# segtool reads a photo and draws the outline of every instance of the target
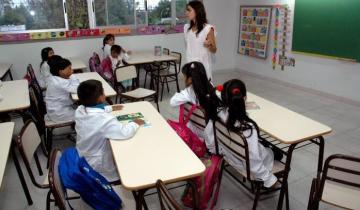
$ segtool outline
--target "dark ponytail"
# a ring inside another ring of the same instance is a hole
[[[252,134],[252,127],[254,126],[259,135],[259,130],[256,122],[249,118],[246,112],[246,106],[245,102],[246,92],[246,87],[244,83],[240,80],[236,79],[232,79],[227,82],[223,85],[223,90],[221,93],[221,97],[223,102],[228,109],[228,119],[226,123],[228,129],[235,132],[243,132],[247,130],[251,130],[250,137]]]
[[[207,77],[205,69],[202,63],[198,62],[191,62],[183,65],[182,73],[188,78],[192,78],[192,86],[198,101],[200,105],[205,111],[206,117],[208,121],[210,119],[215,120],[217,119],[217,108],[220,104],[219,100],[216,96],[215,89],[209,81]]]

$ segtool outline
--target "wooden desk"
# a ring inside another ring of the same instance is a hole
[[[137,80],[138,86],[139,84],[139,65],[148,64],[150,64],[156,62],[168,62],[172,63],[175,68],[175,72],[177,72],[177,67],[176,62],[178,58],[174,56],[168,55],[155,56],[153,51],[140,51],[138,52],[134,52],[130,55],[130,59],[126,60],[127,64],[131,65],[135,65],[137,68],[137,76],[138,74]],[[178,82],[178,76],[179,75],[175,74],[176,83],[177,87],[177,91],[180,92],[180,90]],[[159,80],[157,80],[157,91],[158,94],[159,86]],[[160,71],[160,67],[159,65],[158,72],[158,76]]]
[[[253,101],[261,108],[254,110],[248,110],[249,117],[253,119],[258,125],[261,131],[262,131],[284,144],[289,144],[288,149],[286,153],[285,174],[284,173],[283,183],[279,198],[278,209],[282,209],[285,191],[287,190],[287,179],[289,174],[292,156],[293,151],[298,144],[307,141],[319,145],[318,170],[318,175],[321,173],[322,169],[324,150],[324,140],[323,136],[331,132],[331,128],[316,121],[283,107],[265,99],[250,93],[247,93],[247,101]],[[289,209],[288,202],[287,204],[287,209]]]
[[[85,63],[80,59],[78,58],[73,57],[71,58],[67,58],[71,63],[72,64],[72,68],[74,71],[75,72],[79,71],[79,70],[81,71],[85,69],[87,69],[87,67]]]
[[[1,83],[2,85],[0,88],[0,94],[3,98],[0,102],[0,113],[21,110],[26,109],[30,107],[30,103],[28,87],[28,82],[25,80],[16,80],[12,81],[5,81]]]
[[[137,204],[137,209],[141,209],[143,197],[146,190],[155,186],[157,180],[160,179],[167,183],[177,182],[201,175],[205,171],[205,167],[200,160],[168,124],[165,120],[149,102],[137,102],[133,103],[125,104],[123,110],[114,112],[113,115],[119,115],[140,112],[144,115],[145,119],[149,121],[151,125],[150,127],[140,127],[135,136],[128,140],[110,140],[116,166],[119,173],[122,184],[126,189],[133,191]]]
[[[130,56],[130,59],[127,60],[127,63],[131,65],[135,65],[151,63],[156,62],[174,61],[178,59],[177,58],[173,56],[169,55],[165,55],[157,56],[154,55],[154,52],[148,51],[141,51],[137,52],[133,52]]]
[[[97,72],[84,72],[86,73],[73,74],[74,76],[82,82],[88,80],[93,79],[97,80],[101,82],[104,89],[105,96],[108,97],[116,96],[116,92]],[[79,96],[75,93],[71,94],[72,99],[76,101],[79,100],[78,97]]]
[[[0,151],[0,187],[2,182],[2,181],[9,153],[12,140],[12,137],[15,123],[13,122],[9,122],[5,123],[0,123],[1,142]]]
[[[7,74],[8,76],[9,74],[10,79],[13,80],[12,73],[11,75],[11,70],[12,64],[0,63],[0,80],[3,80]]]

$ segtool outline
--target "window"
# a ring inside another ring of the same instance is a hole
[[[142,25],[163,25],[180,24],[184,24],[186,21],[185,11],[188,0],[93,0],[94,10],[94,27],[118,26],[125,25],[131,26]]]
[[[149,20],[148,24],[151,25],[170,25],[172,22],[172,17],[171,4],[171,0],[159,0],[161,1],[153,0],[149,0],[147,6]]]
[[[94,0],[95,19],[96,25],[94,26],[109,26],[130,25],[134,25],[135,23],[135,18],[134,11],[135,13],[134,4],[134,0]]]
[[[66,29],[66,22],[64,10],[64,4],[63,0],[0,0],[0,32],[28,31],[32,31],[48,29]]]
[[[175,6],[176,10],[176,24],[183,24],[187,23],[187,19],[185,14],[186,8],[186,6],[188,2],[188,0],[176,0]]]
[[[84,29],[89,28],[89,23],[88,10],[87,1],[83,0],[67,0],[66,3],[67,13],[68,23],[68,27],[70,30],[75,29]]]

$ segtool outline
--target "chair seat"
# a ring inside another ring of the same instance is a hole
[[[349,209],[360,210],[360,189],[358,188],[340,184],[335,182],[329,181],[325,181],[323,193],[321,198],[324,202]]]
[[[132,210],[136,209],[136,203],[133,196],[132,192],[123,188],[121,185],[115,185],[117,186],[113,186],[113,187],[115,191],[119,196],[121,199],[123,203],[123,207],[122,210]]]
[[[45,127],[48,128],[56,128],[69,126],[75,123],[74,121],[69,121],[59,122],[55,122],[49,119],[48,115],[45,115],[44,119],[45,123]]]
[[[120,93],[121,96],[122,94],[122,96],[134,99],[141,99],[154,95],[156,92],[153,90],[146,89],[142,88],[137,88],[137,89],[123,93]]]

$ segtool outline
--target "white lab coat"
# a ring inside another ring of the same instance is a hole
[[[192,86],[190,86],[186,88],[179,93],[175,93],[170,100],[170,106],[175,107],[176,107],[189,102],[190,103],[199,105],[199,104]],[[196,127],[190,120],[187,125],[188,128],[201,139],[204,140],[205,138],[205,134],[203,130]]]
[[[39,75],[40,77],[39,82],[38,80],[40,86],[43,88],[47,88],[47,86],[48,80],[51,75],[50,70],[50,68],[47,62],[45,61],[40,67],[40,75]]]
[[[75,110],[73,107],[74,102],[71,98],[70,93],[77,93],[77,88],[79,85],[79,80],[73,77],[73,74],[69,79],[65,79],[60,77],[51,75],[48,79],[47,89],[45,99],[47,111],[46,117],[55,122],[65,122],[74,120],[74,116]]]
[[[131,138],[136,132],[139,127],[136,123],[132,122],[125,125],[119,123],[115,117],[109,113],[111,111],[111,107],[107,106],[105,110],[100,108],[90,107],[86,107],[80,104],[75,113],[75,120],[76,124],[75,129],[77,133],[77,138],[76,147],[80,155],[84,157],[87,161],[94,169],[105,177],[110,182],[118,180],[120,179],[115,166],[112,153],[108,139],[115,139],[122,140]]]
[[[251,131],[249,130],[244,131],[243,134],[246,138],[248,145],[249,152],[250,170],[254,177],[263,181],[265,187],[270,187],[276,183],[277,179],[275,175],[271,172],[273,167],[274,161],[274,156],[273,151],[269,148],[264,147],[260,142],[259,144],[258,134],[254,126]],[[219,144],[219,153],[224,156],[224,159],[232,166],[237,170],[245,172],[246,170],[245,163],[241,160],[234,156],[230,150],[220,143]],[[211,153],[215,153],[215,143],[213,123],[210,121],[205,129],[206,136],[205,137],[205,142],[207,147]],[[219,119],[223,122],[226,122],[228,118],[228,113],[227,109],[222,109],[218,114]],[[248,135],[252,132],[251,136]]]
[[[111,56],[111,45],[107,44],[105,44],[105,46],[103,48],[103,57],[105,60],[106,57]]]

